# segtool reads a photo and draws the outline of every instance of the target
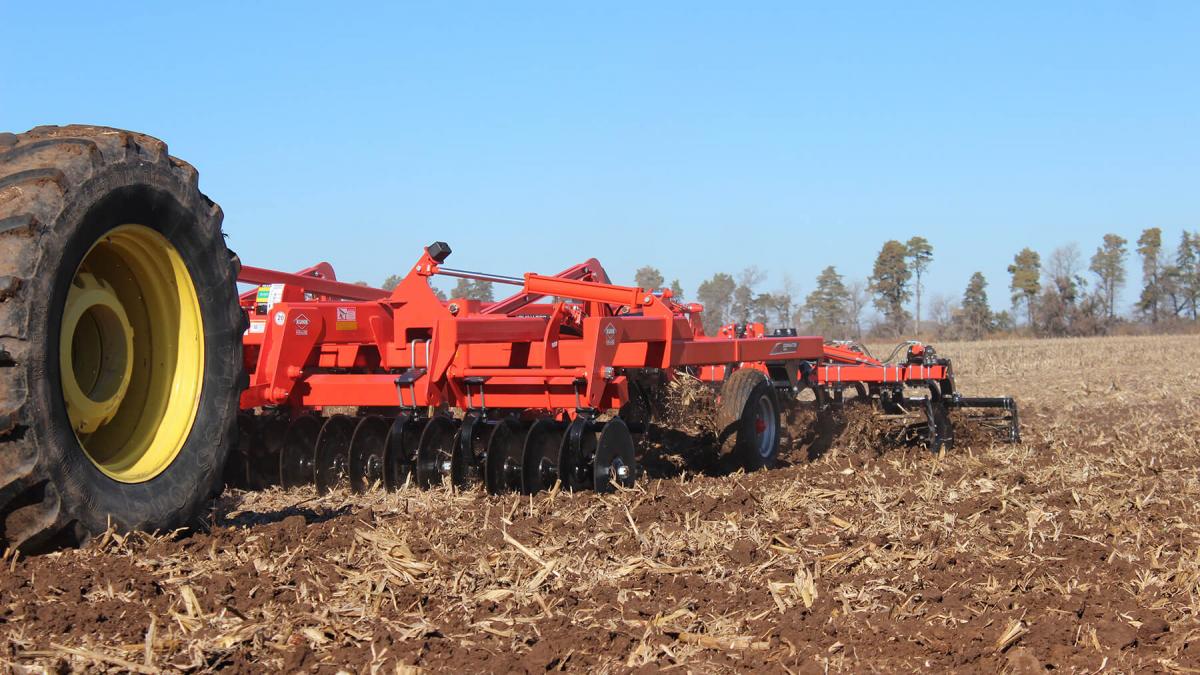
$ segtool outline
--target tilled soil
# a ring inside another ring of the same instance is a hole
[[[217,505],[211,531],[184,536],[108,536],[84,550],[5,560],[0,580],[0,662],[13,669],[156,671],[224,669],[233,672],[595,671],[660,670],[718,672],[753,668],[785,672],[948,670],[966,672],[1195,672],[1200,662],[1200,482],[1197,477],[1200,386],[1190,365],[1200,362],[1200,339],[1192,337],[985,343],[945,346],[968,393],[1016,395],[1022,405],[1024,443],[997,445],[978,433],[939,459],[919,448],[887,446],[856,411],[813,453],[812,416],[800,411],[790,429],[786,467],[765,473],[717,475],[702,443],[664,433],[653,452],[657,475],[622,493],[490,497],[442,490],[317,497],[311,490],[229,494]]]

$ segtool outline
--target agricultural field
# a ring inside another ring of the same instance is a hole
[[[808,413],[794,415],[783,468],[754,474],[709,475],[708,450],[680,434],[655,434],[649,477],[617,494],[567,493],[498,497],[438,490],[317,497],[312,489],[225,494],[212,515],[212,531],[184,536],[106,535],[89,547],[30,558],[6,556],[0,576],[0,664],[16,672],[75,670],[152,673],[202,670],[379,673],[434,671],[720,672],[747,669],[798,673],[939,670],[970,672],[1200,672],[1200,377],[1200,337],[1183,336],[939,344],[940,353],[954,358],[960,388],[974,395],[1012,394],[1021,403],[1023,443],[1009,446],[966,432],[956,449],[939,458],[917,447],[883,447],[865,411],[848,410],[829,449],[810,461]]]

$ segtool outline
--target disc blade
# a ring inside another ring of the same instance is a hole
[[[257,433],[255,417],[252,413],[238,413],[237,420],[238,442],[234,450],[228,456],[224,470],[224,479],[227,487],[246,490],[251,489],[250,462]]]
[[[596,450],[597,440],[593,422],[582,417],[578,417],[570,423],[562,437],[557,461],[559,477],[565,490],[577,491],[593,487],[593,458]]]
[[[257,416],[257,438],[250,457],[250,480],[254,489],[261,489],[280,484],[280,470],[282,450],[291,422],[286,416],[276,414]]]
[[[628,428],[620,418],[614,418],[606,423],[599,435],[593,461],[593,471],[594,489],[598,492],[611,492],[615,490],[614,483],[623,487],[631,487],[636,477],[637,471],[634,440]]]
[[[397,491],[413,477],[417,449],[426,421],[410,411],[397,417],[392,423],[387,436],[384,460],[384,486],[389,491]]]
[[[311,484],[315,481],[314,471],[316,442],[322,426],[322,420],[312,416],[302,416],[292,422],[286,432],[280,455],[280,483],[285,489]]]
[[[487,438],[488,424],[479,414],[468,414],[463,419],[455,441],[451,464],[451,484],[457,489],[468,489],[482,480],[482,468],[485,452],[485,442]]]
[[[505,418],[497,423],[492,430],[488,440],[485,461],[485,486],[488,493],[494,495],[521,489],[521,464],[526,432],[524,425],[512,418]]]
[[[551,488],[558,479],[558,453],[564,430],[563,424],[551,418],[541,418],[534,422],[527,435],[523,449],[522,464],[522,493],[529,494]]]
[[[355,429],[349,448],[349,481],[351,490],[356,493],[362,493],[383,479],[384,456],[390,426],[387,420],[379,416],[368,416],[360,419]]]
[[[418,485],[423,488],[429,488],[440,484],[443,477],[450,474],[452,456],[454,451],[454,443],[458,428],[458,421],[445,415],[431,418],[423,430],[417,449],[417,457],[415,469],[415,476]]]
[[[328,418],[320,432],[316,446],[315,461],[315,482],[319,494],[323,494],[342,484],[348,483],[349,463],[349,448],[357,422],[348,415],[338,414]]]

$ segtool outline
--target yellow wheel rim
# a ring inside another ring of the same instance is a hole
[[[59,350],[63,395],[71,425],[84,452],[99,469],[113,479],[128,483],[144,482],[157,476],[176,459],[190,432],[197,413],[203,380],[204,352],[203,326],[197,293],[182,258],[172,244],[158,232],[142,225],[122,225],[107,232],[91,247],[76,272],[63,310]]]

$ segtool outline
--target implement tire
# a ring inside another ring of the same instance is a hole
[[[724,452],[732,455],[747,472],[774,467],[778,457],[781,427],[778,399],[773,385],[761,371],[745,368],[733,372],[722,385],[719,397],[716,421],[721,447]]]
[[[241,341],[246,319],[237,302],[238,261],[223,244],[221,209],[199,191],[196,169],[168,154],[165,143],[144,135],[101,126],[39,127],[22,134],[0,133],[0,546],[33,552],[81,544],[109,528],[163,532],[197,524],[222,486],[222,467],[235,442],[239,394],[245,385]]]

